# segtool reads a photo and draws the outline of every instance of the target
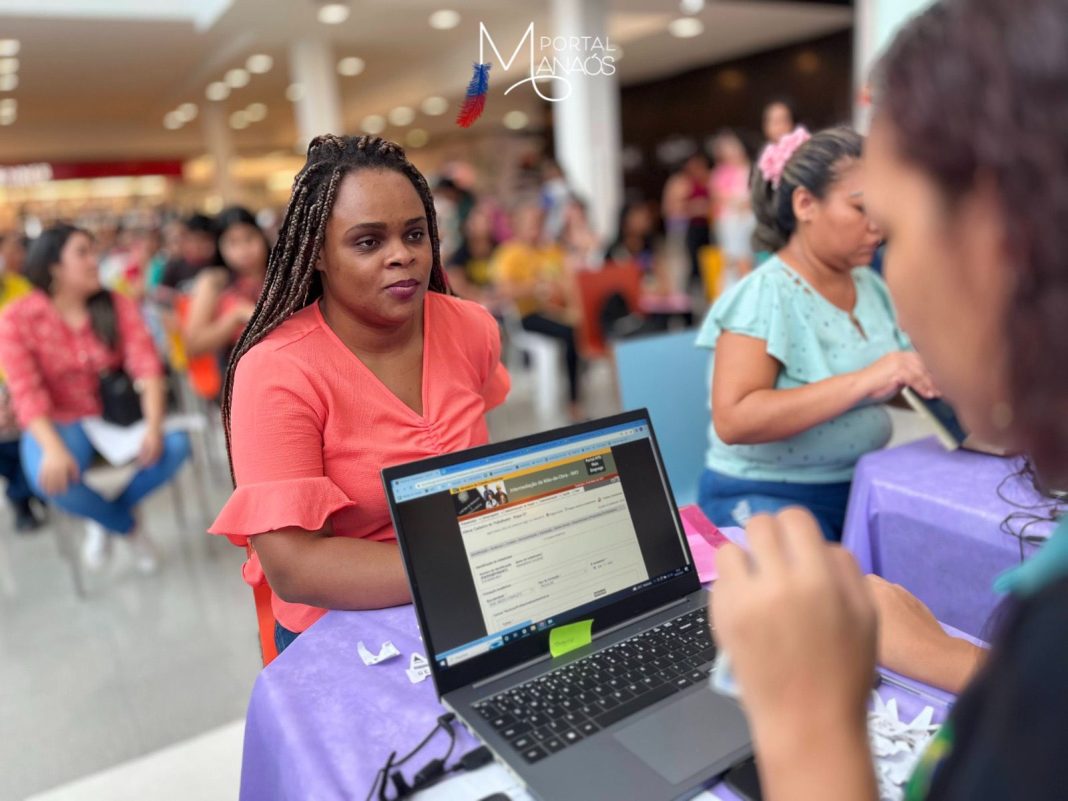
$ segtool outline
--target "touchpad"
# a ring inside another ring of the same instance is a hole
[[[747,742],[748,736],[744,716],[736,706],[710,690],[687,695],[616,733],[616,739],[668,782],[677,784],[734,753]]]

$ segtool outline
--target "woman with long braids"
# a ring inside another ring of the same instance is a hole
[[[223,393],[223,413],[235,490],[210,530],[252,550],[243,575],[253,585],[266,581],[271,589],[279,652],[328,609],[371,609],[408,602],[409,591],[379,475],[381,467],[486,443],[488,437],[484,414],[506,398],[510,378],[501,364],[498,324],[482,307],[450,295],[443,272],[433,200],[425,179],[396,144],[379,138],[323,135],[310,142],[306,164],[296,177],[278,240],[271,253],[262,294],[230,361]]]

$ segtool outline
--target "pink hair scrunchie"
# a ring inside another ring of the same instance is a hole
[[[762,151],[757,165],[765,181],[770,182],[775,190],[779,187],[786,164],[799,147],[805,142],[811,139],[811,135],[804,126],[797,126],[793,131],[785,135],[776,143],[769,143]]]

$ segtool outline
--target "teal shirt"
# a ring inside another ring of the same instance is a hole
[[[727,331],[765,340],[767,353],[783,365],[775,382],[775,389],[795,388],[862,369],[888,353],[912,347],[899,327],[888,291],[880,276],[867,267],[853,269],[852,276],[857,289],[854,315],[865,333],[857,329],[848,313],[833,305],[778,257],[774,256],[719,298],[706,317],[696,341],[698,346],[712,350],[711,375],[715,369],[715,346],[721,332]],[[804,483],[833,483],[850,481],[858,458],[885,445],[892,434],[890,417],[881,405],[864,403],[831,420],[784,440],[753,445],[728,445],[721,441],[710,424],[707,464],[711,470],[742,479]]]

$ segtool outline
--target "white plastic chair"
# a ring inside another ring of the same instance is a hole
[[[564,391],[564,378],[562,369],[563,345],[559,340],[523,329],[519,315],[515,311],[504,314],[504,325],[508,349],[505,360],[515,384],[523,385],[525,379],[533,384],[535,409],[540,418],[550,418],[560,410]],[[524,360],[524,353],[529,362],[529,368]]]

